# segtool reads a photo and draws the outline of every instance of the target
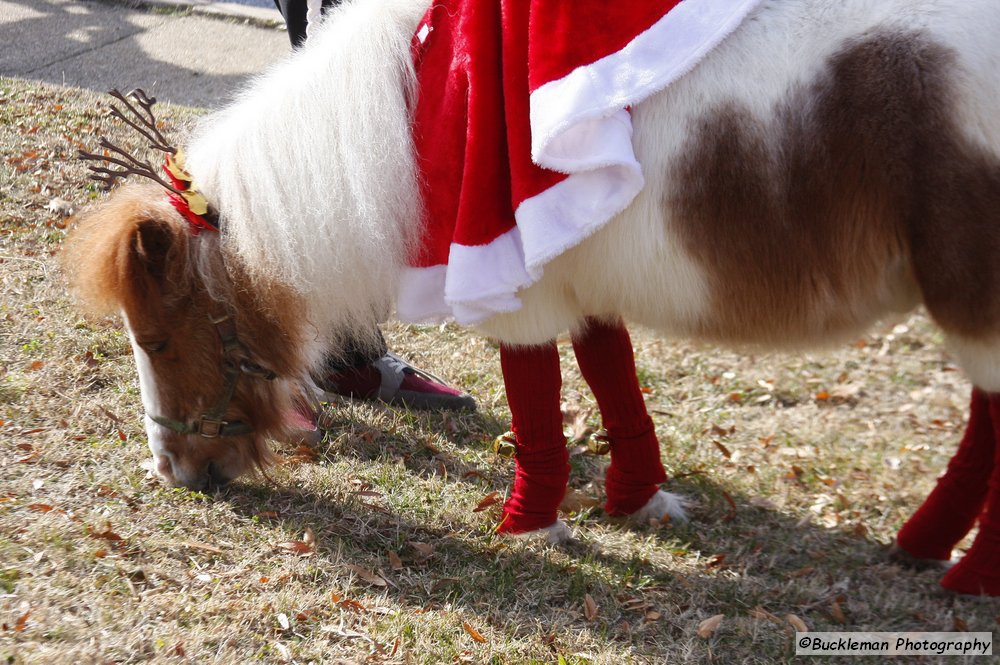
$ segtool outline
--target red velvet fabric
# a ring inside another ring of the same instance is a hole
[[[611,515],[629,515],[641,509],[657,491],[667,477],[661,462],[659,445],[652,420],[648,415],[637,377],[633,351],[628,331],[621,322],[610,323],[588,318],[586,328],[572,340],[578,364],[584,377],[594,394],[601,412],[602,421],[611,443],[611,463],[606,474],[606,512]]]
[[[504,515],[497,531],[503,533],[521,533],[546,527],[556,522],[558,507],[564,495],[569,476],[568,456],[560,406],[561,376],[558,351],[554,341],[542,346],[524,347],[501,346],[501,363],[516,442],[516,473],[510,496],[504,507]],[[573,337],[573,346],[582,373],[595,395],[611,442],[611,463],[606,475],[607,513],[614,515],[628,515],[642,508],[667,478],[660,460],[659,444],[638,383],[630,337],[623,323],[588,320],[586,330]]]
[[[952,549],[972,528],[982,509],[988,490],[988,481],[994,466],[995,428],[987,395],[979,389],[973,389],[968,424],[957,451],[949,462],[946,472],[938,481],[936,487],[897,535],[897,544],[905,551],[916,558],[946,561],[951,558]]]
[[[979,530],[971,548],[956,565],[951,568],[941,580],[941,585],[948,590],[966,594],[1000,596],[1000,446],[996,443],[1000,438],[1000,394],[993,393],[988,396],[990,414],[994,427],[994,444],[985,505],[979,519]]]
[[[516,437],[515,477],[510,496],[505,504],[503,517],[497,531],[501,533],[522,533],[550,526],[557,520],[557,511],[565,492],[569,476],[568,452],[564,435],[560,405],[561,375],[558,351],[555,342],[544,345],[521,347],[500,345],[501,363],[508,403],[512,414],[512,429]]]
[[[638,0],[624,4],[590,0],[563,2],[556,0],[503,0],[494,3],[457,0],[437,0],[427,12],[414,39],[414,54],[420,93],[414,113],[414,142],[422,177],[425,231],[423,245],[411,265],[421,267],[447,264],[451,242],[472,246],[484,245],[514,228],[514,212],[520,203],[562,181],[567,176],[537,167],[530,156],[529,93],[543,84],[616,51],[668,12],[679,0]]]

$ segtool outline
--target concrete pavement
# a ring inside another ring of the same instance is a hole
[[[213,108],[225,103],[246,79],[289,53],[289,44],[278,10],[202,0],[99,1],[95,0],[0,0],[0,75],[102,91],[117,88],[125,91],[139,86],[161,101],[190,106]]]

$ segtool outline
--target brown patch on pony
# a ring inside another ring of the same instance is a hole
[[[964,139],[956,122],[954,81],[957,59],[950,51],[917,34],[880,34],[847,44],[809,88],[790,91],[787,101],[771,119],[759,119],[732,103],[709,112],[697,129],[680,167],[677,194],[664,204],[676,211],[677,229],[687,249],[710,276],[712,315],[702,334],[720,340],[771,343],[818,340],[852,332],[882,314],[894,289],[904,288],[915,277],[931,315],[947,330],[973,337],[1000,327],[1000,300],[981,297],[1000,288],[1000,161]]]
[[[109,200],[82,216],[71,234],[62,258],[74,292],[94,313],[123,312],[133,338],[152,366],[160,413],[151,414],[189,423],[216,406],[224,391],[223,346],[212,318],[231,311],[247,358],[280,376],[274,382],[242,375],[225,417],[250,423],[256,431],[248,436],[211,439],[171,433],[164,444],[184,478],[200,477],[212,462],[217,474],[230,479],[251,468],[264,468],[273,458],[264,437],[282,440],[293,436],[286,423],[298,395],[298,380],[305,372],[302,355],[304,327],[298,318],[304,307],[298,297],[279,284],[253,285],[237,261],[224,262],[218,237],[205,232],[194,238],[186,221],[173,209],[159,186],[134,185],[121,188]],[[223,303],[212,299],[199,266],[215,276],[215,289],[224,292]]]

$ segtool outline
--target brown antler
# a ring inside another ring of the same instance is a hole
[[[150,147],[166,153],[175,154],[178,150],[169,144],[156,126],[154,115],[151,108],[156,102],[156,98],[148,97],[142,89],[137,88],[128,94],[142,107],[143,112],[138,111],[117,89],[110,90],[109,94],[123,103],[126,107],[138,120],[142,126],[131,120],[115,105],[111,103],[112,115],[128,124],[150,141]]]
[[[116,157],[105,154],[88,153],[82,150],[78,151],[78,158],[122,167],[118,169],[94,165],[88,168],[94,173],[89,178],[103,183],[106,189],[113,187],[117,181],[133,174],[153,180],[170,191],[180,195],[181,191],[159,175],[156,169],[148,162],[141,161],[103,137],[98,145],[119,156]],[[131,119],[118,107],[111,103],[111,115],[129,125],[150,142],[150,147],[168,154],[176,154],[177,149],[169,144],[157,127],[152,109],[157,99],[149,97],[142,89],[136,89],[129,93],[141,109],[137,109],[119,90],[115,89],[108,92],[111,96],[121,101],[136,120]]]

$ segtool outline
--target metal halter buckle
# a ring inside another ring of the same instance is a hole
[[[202,416],[199,422],[199,434],[206,438],[217,438],[221,434],[224,427],[228,423],[218,418],[213,418],[206,416]]]

